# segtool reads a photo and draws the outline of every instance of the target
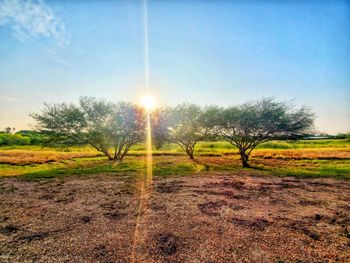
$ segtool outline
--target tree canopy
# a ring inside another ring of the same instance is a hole
[[[308,107],[304,106],[297,108],[288,103],[280,102],[270,98],[265,98],[258,101],[249,102],[241,105],[221,108],[215,106],[201,107],[197,105],[185,103],[174,107],[165,107],[154,110],[151,115],[151,120],[153,139],[158,149],[165,142],[175,143],[188,155],[190,159],[194,159],[195,146],[199,141],[211,138],[223,138],[238,148],[243,167],[249,167],[248,161],[251,153],[259,144],[276,139],[296,139],[310,132],[313,125],[314,115]],[[132,146],[145,139],[146,114],[142,108],[130,103],[120,102],[116,103],[82,96],[78,105],[62,103],[58,104],[44,104],[44,108],[38,113],[31,115],[37,122],[37,127],[41,133],[55,141],[67,144],[90,144],[97,150],[103,153],[111,160],[122,160]]]
[[[289,104],[282,102],[278,102],[271,98],[265,98],[259,101],[251,102],[238,106],[234,106],[223,109],[218,113],[217,120],[217,133],[239,149],[243,167],[249,167],[248,161],[251,151],[260,144],[278,138],[297,138],[310,131],[313,125],[314,115],[308,107],[304,106],[296,108]]]
[[[169,140],[168,131],[167,120],[168,116],[171,109],[168,107],[162,107],[154,110],[151,115],[152,141],[158,151],[166,142],[170,141]]]
[[[206,139],[212,127],[210,123],[210,118],[212,115],[212,108],[206,108],[204,109],[197,105],[193,104],[181,104],[173,108],[169,109],[166,119],[166,125],[168,129],[167,137],[169,141],[178,145],[179,145],[182,150],[186,152],[190,159],[194,159],[194,148],[198,141]]]
[[[44,104],[44,108],[39,112],[31,115],[37,122],[37,128],[49,134],[55,141],[76,144],[89,144],[99,151],[105,154],[111,160],[122,160],[132,145],[142,141],[144,138],[144,130],[145,122],[144,113],[142,109],[133,104],[124,102],[114,103],[87,97],[82,97],[78,105],[62,103],[58,104]]]

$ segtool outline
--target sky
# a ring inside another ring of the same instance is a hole
[[[193,1],[154,1],[148,0],[148,22],[150,93],[155,97],[157,105],[174,105],[185,102],[207,105],[215,104],[222,106],[234,105],[266,97],[273,97],[281,101],[291,101],[296,105],[309,105],[316,115],[315,127],[317,131],[333,134],[350,131],[350,1],[271,1]],[[86,0],[64,1],[42,1],[0,0],[0,129],[10,126],[18,130],[32,128],[34,123],[29,114],[40,110],[44,102],[54,103],[63,102],[77,103],[80,96],[91,96],[116,101],[129,101],[137,103],[146,92],[145,83],[145,44],[144,1],[90,1]]]

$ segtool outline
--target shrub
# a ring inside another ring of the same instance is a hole
[[[4,146],[19,145],[29,145],[30,143],[30,138],[19,134],[1,133],[0,136],[0,146]]]

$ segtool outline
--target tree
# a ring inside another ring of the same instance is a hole
[[[29,138],[30,140],[30,144],[32,145],[36,145],[45,144],[48,139],[46,135],[37,131],[33,130],[21,130],[15,133]]]
[[[32,114],[32,116],[37,122],[37,128],[46,134],[49,134],[51,138],[58,142],[74,144],[89,144],[99,151],[105,154],[109,160],[122,160],[133,145],[143,140],[144,136],[145,119],[143,110],[133,104],[124,102],[114,103],[87,97],[82,97],[78,105],[62,103],[60,104],[44,104],[44,108],[40,113]]]
[[[169,139],[168,136],[167,117],[169,113],[169,108],[165,107],[161,107],[163,108],[158,108],[153,111],[151,115],[152,139],[152,141],[158,151]]]
[[[297,138],[308,132],[313,125],[314,116],[309,107],[303,106],[300,108],[294,108],[291,104],[276,101],[270,98],[265,98],[259,101],[247,103],[240,106],[229,107],[220,111],[217,118],[218,122],[216,123],[218,134],[222,135],[227,141],[238,148],[240,155],[243,167],[250,167],[248,163],[250,153],[260,144],[280,137],[289,138]]]
[[[6,133],[11,133],[11,129],[12,131],[11,127],[7,127],[4,129]]]
[[[333,138],[338,139],[350,139],[350,132],[346,133],[339,133],[336,135],[332,136]]]
[[[211,128],[210,121],[210,116],[213,116],[214,109],[210,107],[205,109],[193,104],[181,104],[169,110],[166,120],[168,129],[168,140],[180,146],[182,150],[186,152],[190,159],[194,159],[194,148],[198,141],[203,140],[208,136]]]

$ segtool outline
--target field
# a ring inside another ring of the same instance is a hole
[[[0,147],[0,262],[350,262],[350,140],[311,140],[295,142],[274,141],[261,146],[253,152],[250,169],[242,169],[236,149],[224,142],[200,142],[196,149],[196,161],[191,161],[174,145],[165,145],[161,150],[154,150],[153,165],[153,183],[146,188],[142,177],[145,172],[145,145],[136,145],[122,163],[113,163],[89,147],[47,148],[28,146]]]
[[[129,174],[138,175],[144,166],[145,145],[140,144],[133,147],[122,163],[109,163],[102,154],[89,147],[45,148],[38,146],[17,146],[0,148],[0,176],[19,176],[23,179],[36,179],[77,174],[91,174],[100,173]],[[350,140],[306,140],[295,142],[275,141],[261,145],[252,154],[251,163],[254,169],[250,169],[252,173],[271,174],[279,176],[316,177],[320,176],[350,179]],[[159,150],[153,149],[154,161],[153,166],[155,176],[168,176],[181,174],[202,173],[214,171],[241,171],[239,156],[236,148],[225,142],[200,142],[196,148],[196,162],[190,161],[177,145],[168,144]]]

